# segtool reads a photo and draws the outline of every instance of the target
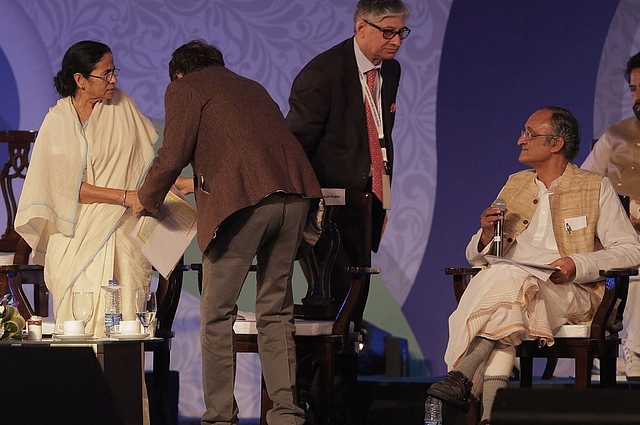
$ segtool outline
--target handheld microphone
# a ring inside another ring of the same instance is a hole
[[[498,197],[491,206],[500,208],[501,214],[501,219],[495,222],[493,249],[494,255],[498,257],[502,257],[503,251],[503,233],[504,217],[504,213],[506,209],[506,201]]]

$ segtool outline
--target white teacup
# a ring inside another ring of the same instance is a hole
[[[115,326],[115,331],[123,335],[136,335],[141,333],[141,323],[137,320],[121,320],[118,325]]]
[[[62,323],[57,325],[57,330],[65,335],[85,335],[85,326],[84,321],[80,320],[67,320]]]

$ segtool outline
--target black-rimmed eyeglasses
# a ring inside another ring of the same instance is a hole
[[[559,137],[559,136],[552,134],[536,134],[532,133],[528,130],[521,130],[521,134],[520,137],[526,140],[530,140],[534,138],[541,137]]]
[[[107,73],[101,76],[98,76],[90,74],[89,73],[89,77],[91,77],[99,79],[104,81],[108,83],[115,77],[119,74],[120,70],[119,68],[114,68]]]
[[[389,40],[393,38],[397,35],[403,40],[408,37],[411,31],[407,26],[401,29],[396,31],[397,30],[387,28],[383,28],[364,19],[364,22],[382,32],[383,38]]]

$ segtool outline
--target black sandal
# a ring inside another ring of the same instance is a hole
[[[469,397],[471,393],[472,383],[464,374],[458,371],[450,371],[442,381],[432,384],[429,388],[427,392],[428,395],[436,398],[466,413],[470,410]]]

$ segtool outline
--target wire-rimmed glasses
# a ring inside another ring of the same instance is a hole
[[[530,140],[534,138],[541,137],[559,137],[558,135],[550,134],[536,134],[529,131],[530,130],[523,129],[522,131],[521,129],[521,133],[520,137],[526,140]]]
[[[89,78],[90,77],[96,78],[108,83],[114,78],[116,78],[120,71],[120,69],[118,68],[113,68],[103,75],[99,76],[91,74],[89,74]]]

